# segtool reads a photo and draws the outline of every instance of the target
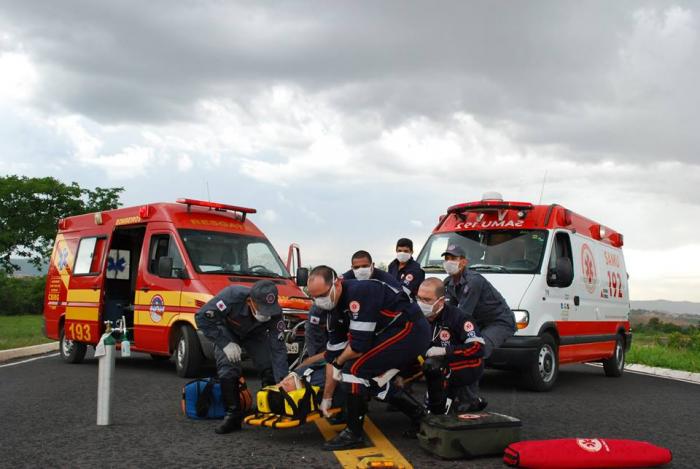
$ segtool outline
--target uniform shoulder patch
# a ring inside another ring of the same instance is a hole
[[[320,323],[320,319],[318,316],[312,315],[308,317],[310,318],[309,319],[310,323],[314,325],[318,325]]]
[[[465,331],[466,332],[470,332],[474,331],[474,326],[472,322],[470,321],[465,321],[463,326]]]
[[[413,274],[410,273],[405,276],[405,280],[409,282],[413,280],[414,278]]]
[[[358,301],[351,301],[349,304],[349,310],[353,313],[358,313],[360,310],[361,305],[360,304]]]
[[[226,309],[226,305],[223,300],[219,300],[216,304],[216,306],[220,311],[224,311]]]
[[[446,342],[450,340],[451,336],[451,334],[449,330],[447,329],[442,329],[439,333],[439,338],[442,342]]]

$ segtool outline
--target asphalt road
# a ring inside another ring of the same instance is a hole
[[[191,421],[182,416],[180,409],[181,386],[187,381],[176,376],[171,363],[154,361],[144,354],[117,361],[113,426],[96,427],[97,360],[91,359],[80,365],[63,364],[59,357],[51,357],[0,369],[0,467],[247,467],[338,467],[334,454],[319,450],[324,438],[313,423],[291,430],[249,428],[239,433],[222,436],[213,433],[216,422]],[[523,421],[523,439],[535,439],[574,437],[625,438],[645,440],[670,448],[674,454],[673,468],[698,468],[697,455],[700,450],[700,386],[629,373],[618,379],[604,378],[602,369],[581,365],[562,369],[557,387],[552,393],[535,393],[519,390],[515,374],[488,371],[482,386],[482,393],[490,402],[488,409],[518,417]],[[385,405],[375,402],[370,407],[370,418],[415,467],[505,467],[498,457],[462,462],[446,462],[435,459],[422,451],[415,441],[400,437],[406,421],[402,414],[384,411]],[[258,382],[250,371],[247,376],[252,390],[258,390]]]

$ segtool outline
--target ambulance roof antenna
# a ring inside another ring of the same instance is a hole
[[[545,170],[542,183],[540,195],[538,203],[539,206],[541,204],[544,190],[546,181],[547,174],[547,170]]]

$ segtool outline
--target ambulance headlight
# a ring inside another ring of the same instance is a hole
[[[529,312],[525,310],[513,310],[517,327],[518,330],[526,328],[529,324]]]

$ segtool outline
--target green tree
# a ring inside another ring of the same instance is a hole
[[[65,184],[51,177],[41,178],[31,178],[14,176],[0,177],[0,269],[10,274],[20,268],[11,262],[11,256],[24,257],[38,267],[49,259],[57,231],[57,221],[64,217],[120,207],[119,196],[124,189],[120,187],[114,188],[102,188],[98,187],[93,190],[80,187],[77,183]]]

